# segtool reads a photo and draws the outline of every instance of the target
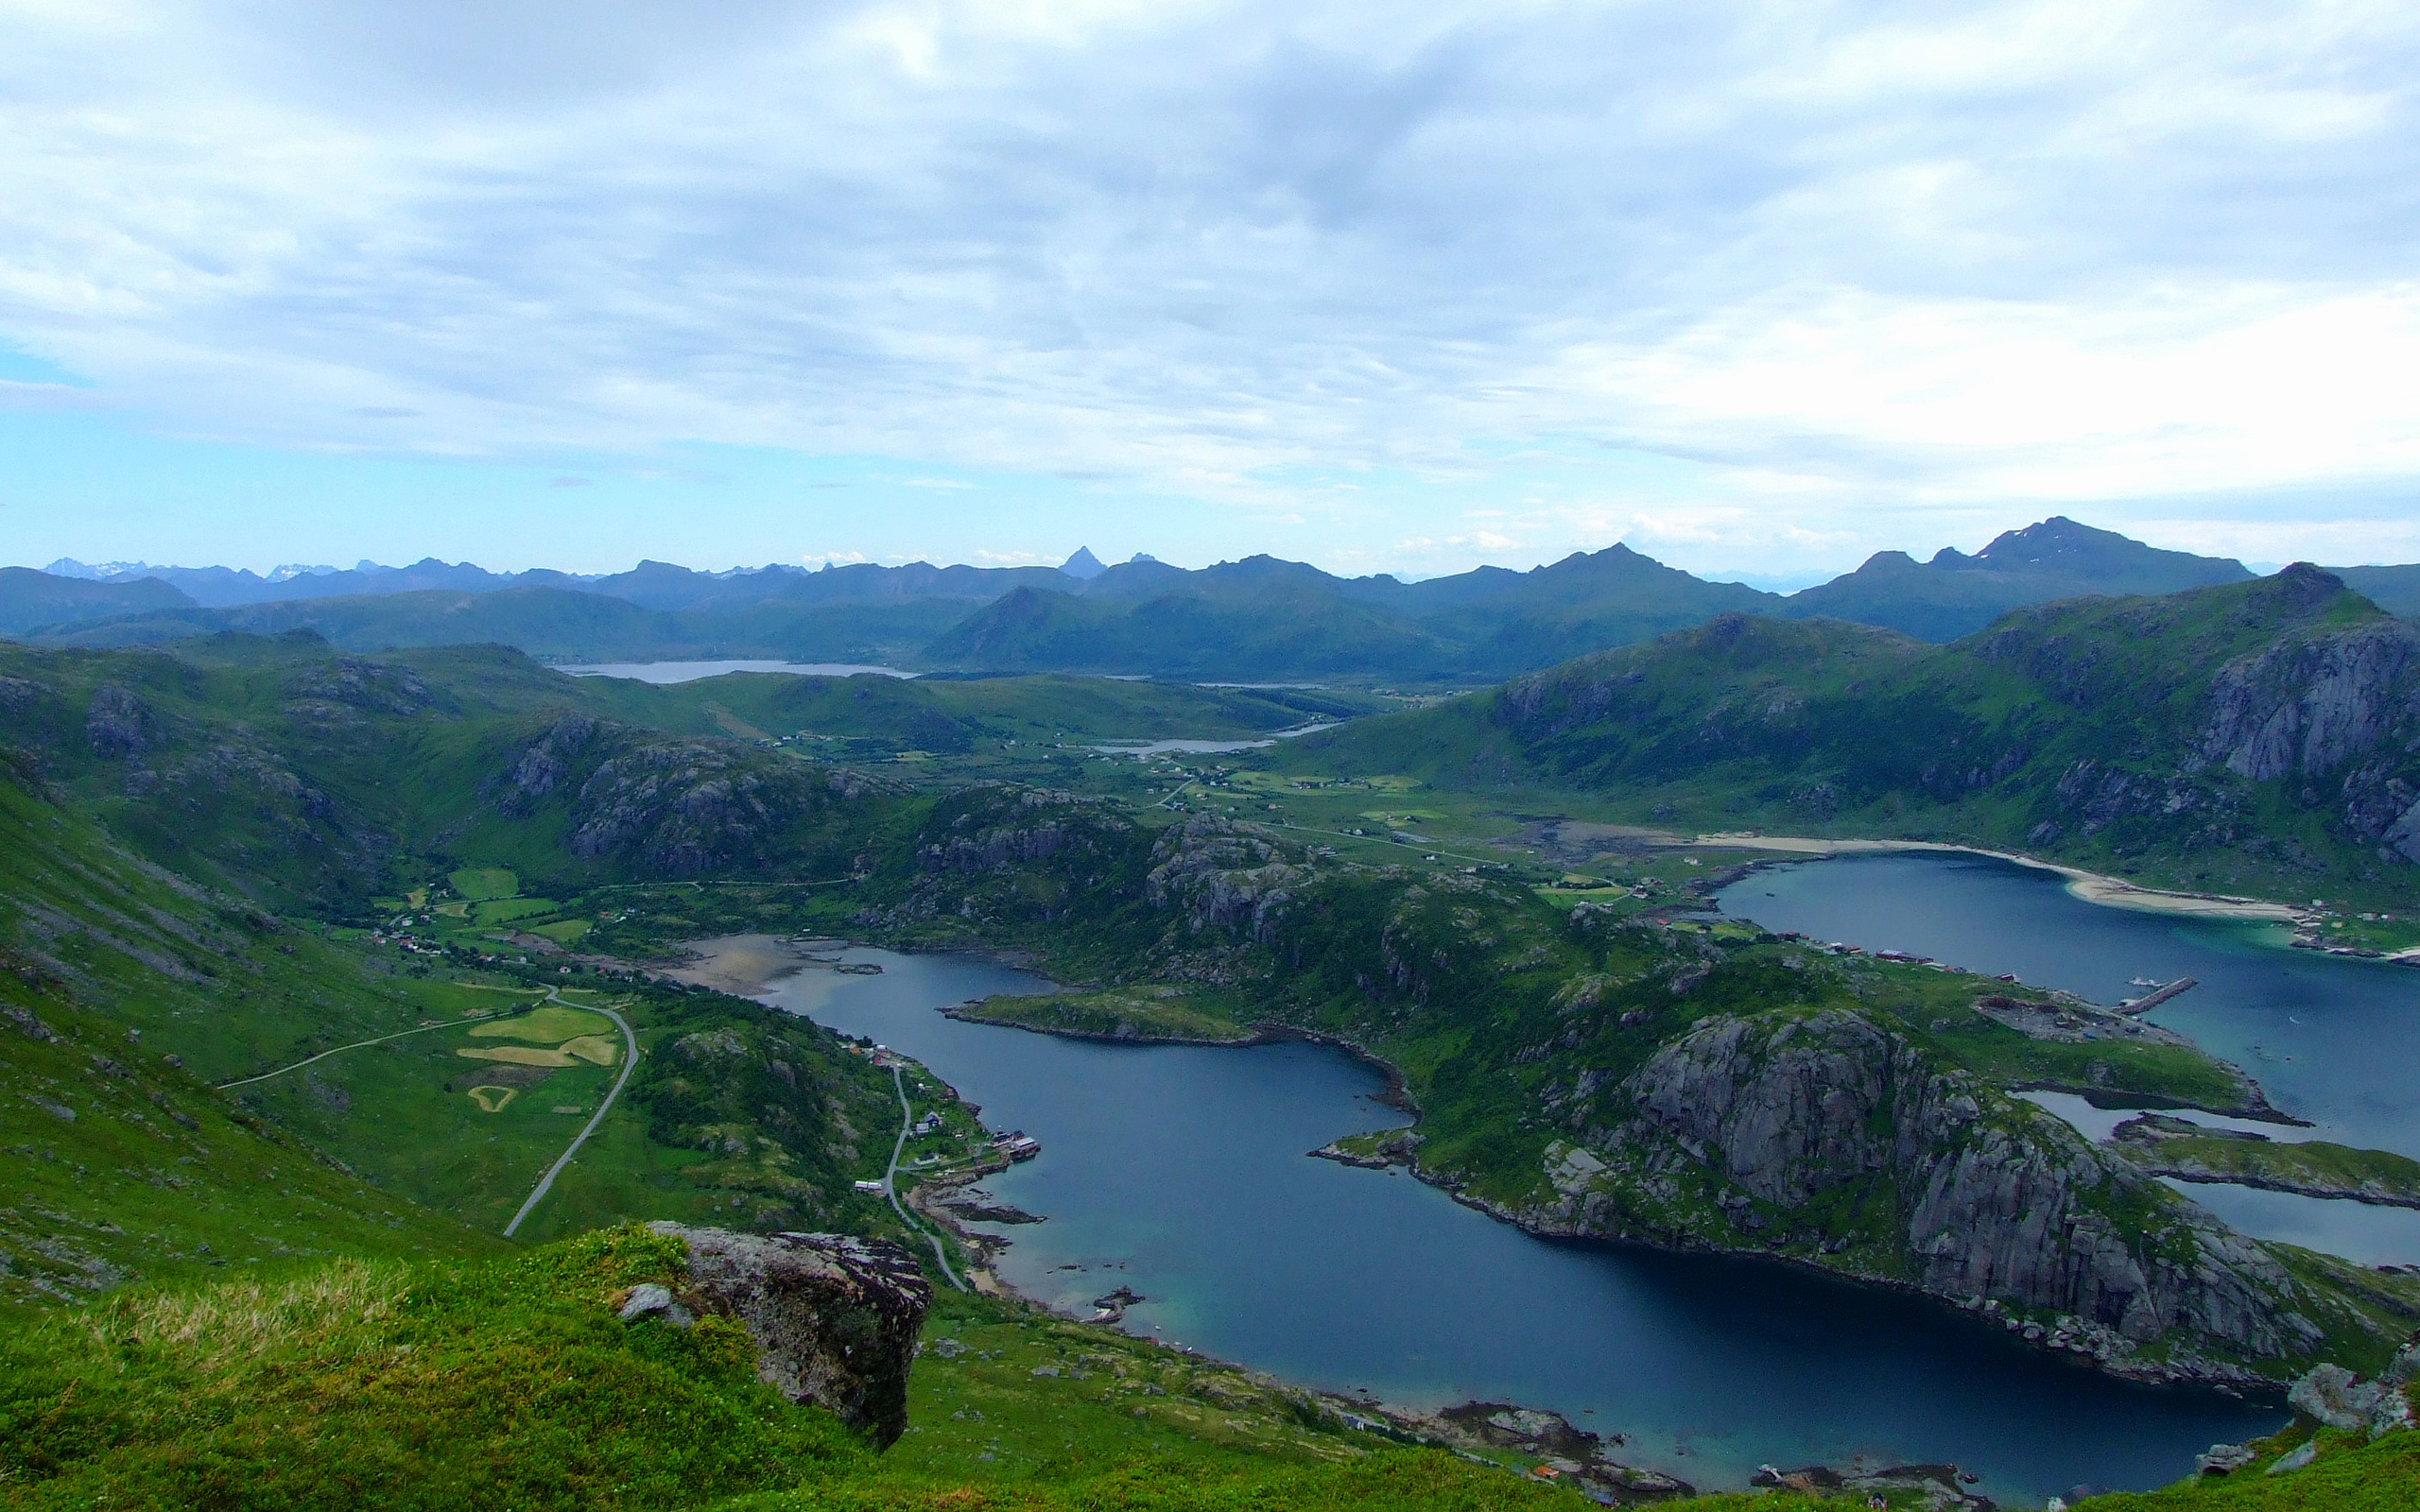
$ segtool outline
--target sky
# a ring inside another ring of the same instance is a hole
[[[2360,1],[1976,0],[1971,4],[1328,3],[536,0],[0,0],[0,559],[272,564],[467,558],[497,570],[873,560],[1056,561],[1079,545],[1196,565],[1264,551],[1348,573],[1529,565],[1617,541],[1693,571],[1774,586],[1818,580],[1882,549],[1976,548],[1998,532],[2058,512],[2165,545],[2262,561],[2420,561],[2420,6]]]

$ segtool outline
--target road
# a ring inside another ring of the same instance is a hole
[[[913,1110],[904,1087],[904,1077],[895,1060],[891,1066],[895,1089],[902,1108],[903,1121],[883,1182],[886,1195],[901,1220],[910,1231],[925,1236],[932,1246],[938,1264],[953,1287],[963,1291],[968,1288],[953,1269],[946,1256],[943,1242],[939,1236],[928,1232],[908,1215],[897,1194],[896,1177],[902,1153],[912,1129]]]
[[[441,1029],[460,1027],[467,1020],[422,1025],[413,1029],[337,1047],[268,1073],[247,1078],[216,1084],[218,1090],[232,1090],[279,1076],[352,1049],[385,1042],[396,1039]]]
[[[603,1121],[634,1069],[639,1055],[632,1029],[617,1011],[604,1007],[588,1008],[581,1005],[582,1010],[599,1012],[612,1020],[624,1037],[625,1046],[622,1070],[594,1115],[565,1151],[546,1172],[503,1231],[510,1238],[546,1194],[556,1179]],[[558,1001],[554,989],[550,988],[548,1001]]]

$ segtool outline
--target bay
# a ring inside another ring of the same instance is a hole
[[[2281,1426],[2278,1410],[2202,1391],[2129,1386],[2021,1346],[1947,1307],[1772,1263],[1543,1241],[1488,1218],[1408,1176],[1341,1167],[1305,1153],[1341,1134],[1399,1125],[1376,1072],[1336,1050],[1297,1041],[1241,1048],[1112,1046],[951,1020],[937,1008],[994,993],[1049,990],[1042,979],[980,957],[849,950],[843,958],[883,967],[875,977],[808,969],[773,981],[764,1000],[916,1057],[982,1108],[987,1125],[1033,1134],[1043,1154],[985,1183],[985,1191],[1048,1221],[1007,1229],[1001,1275],[1028,1297],[1075,1311],[1121,1283],[1150,1299],[1127,1311],[1128,1329],[1329,1390],[1366,1387],[1408,1406],[1492,1399],[1549,1408],[1596,1432],[1629,1435],[1616,1456],[1713,1488],[1741,1486],[1757,1464],[1958,1462],[2002,1502],[2036,1503],[2079,1482],[2141,1488],[2189,1473],[2194,1452]]]

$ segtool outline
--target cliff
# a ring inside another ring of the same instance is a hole
[[[1979,1310],[1993,1303],[2027,1314],[2114,1372],[2149,1379],[2233,1377],[2243,1361],[2308,1358],[2326,1337],[2308,1314],[2325,1306],[2265,1250],[2050,1117],[1947,1065],[1858,1012],[1826,1007],[1803,1016],[1707,1017],[1573,1117],[1578,1137],[1549,1153],[1553,1203],[1522,1215],[1530,1227],[1678,1246],[1805,1254],[1839,1270],[1911,1287]]]

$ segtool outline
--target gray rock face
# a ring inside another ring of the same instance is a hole
[[[2411,754],[2420,732],[2420,630],[2397,620],[2302,635],[2225,666],[2211,680],[2200,755],[2251,781],[2328,778],[2342,771],[2342,823],[2354,833],[2377,842],[2386,858],[2420,862],[2420,777]]]
[[[653,1231],[683,1240],[689,1249],[690,1280],[680,1300],[701,1312],[735,1316],[747,1327],[759,1350],[758,1375],[793,1400],[820,1404],[887,1447],[905,1430],[907,1383],[930,1290],[909,1253],[888,1242],[828,1234],[785,1233],[763,1236],[656,1222]]]
[[[161,740],[160,721],[148,705],[129,689],[112,684],[96,689],[88,705],[85,726],[86,738],[95,754],[106,760],[116,760],[149,749]]]
[[[1146,900],[1154,907],[1183,911],[1193,933],[1210,929],[1233,930],[1259,943],[1270,942],[1294,889],[1309,880],[1309,873],[1266,835],[1216,816],[1197,815],[1162,835],[1152,849],[1153,867],[1144,885]]]
[[[2208,720],[2202,742],[2203,754],[2253,782],[2329,773],[2374,747],[2396,726],[2420,713],[2420,689],[2404,676],[2420,659],[2420,632],[2400,622],[2384,622],[2295,638],[2221,669],[2210,683]]]
[[[1831,1008],[1797,1021],[1716,1017],[1658,1052],[1618,1089],[1632,1116],[1585,1135],[1614,1172],[1648,1173],[1648,1187],[1696,1166],[1732,1227],[1728,1241],[1750,1247],[1805,1223],[1796,1212],[1854,1184],[1896,1203],[1902,1274],[1926,1291],[1960,1300],[1981,1298],[2056,1312],[2139,1345],[2177,1330],[2193,1341],[2256,1356],[2288,1356],[2316,1345],[2321,1332],[2295,1309],[2296,1286],[2264,1250],[2031,1108],[1993,1092],[1961,1072],[1936,1070],[1913,1046],[1853,1012]],[[1591,1180],[1606,1207],[1582,1220],[1619,1220],[1623,1185]]]
[[[2289,1391],[2289,1402],[2296,1411],[2326,1426],[2348,1432],[2365,1425],[2384,1388],[2377,1382],[2360,1383],[2350,1371],[2334,1364],[2325,1364],[2297,1380]]]
[[[2289,1402],[2297,1412],[2327,1427],[2346,1431],[2365,1430],[2372,1439],[2416,1426],[2406,1387],[2420,1371],[2420,1345],[2406,1345],[2376,1380],[2360,1381],[2343,1367],[2331,1364],[2322,1365],[2294,1382],[2289,1393]]]

